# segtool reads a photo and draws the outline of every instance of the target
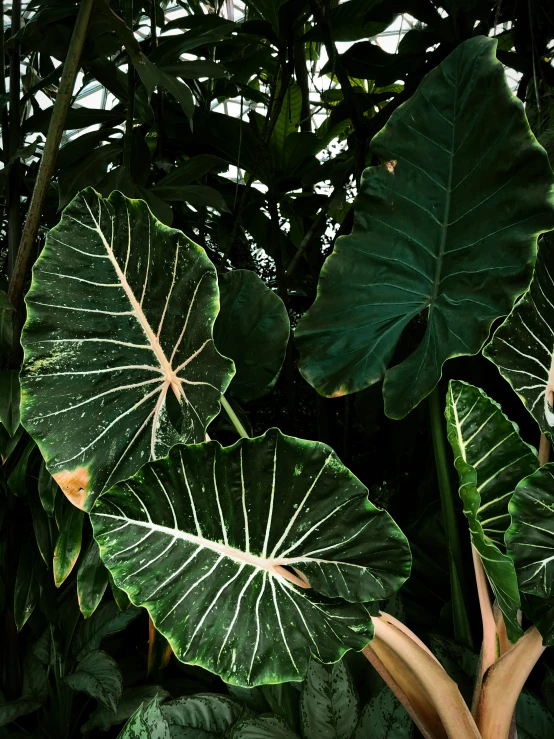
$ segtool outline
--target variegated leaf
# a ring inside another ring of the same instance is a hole
[[[49,232],[45,247],[34,267],[32,285],[27,297],[27,318],[22,341],[25,352],[22,386],[23,425],[38,443],[48,468],[70,500],[78,506],[89,510],[95,498],[114,483],[135,473],[144,462],[164,456],[175,443],[204,441],[206,424],[219,412],[219,398],[233,376],[232,362],[216,352],[211,332],[218,309],[216,271],[203,250],[178,231],[159,223],[142,200],[131,200],[116,192],[105,200],[89,187],[78,195],[66,209],[59,225]]]
[[[244,686],[304,680],[310,655],[326,663],[336,662],[347,649],[362,649],[373,636],[368,602],[386,598],[398,589],[410,572],[410,555],[407,541],[388,514],[369,503],[366,488],[340,463],[333,451],[323,444],[285,436],[274,428],[261,437],[244,439],[224,449],[217,442],[174,447],[167,458],[146,465],[130,480],[118,484],[98,499],[90,515],[102,558],[118,586],[126,591],[134,604],[146,607],[157,629],[168,639],[176,656],[184,662],[201,665],[231,683]]]

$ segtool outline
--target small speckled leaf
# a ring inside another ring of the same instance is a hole
[[[258,716],[260,717],[246,719],[238,722],[234,728],[231,735],[231,739],[299,739],[298,735],[289,727],[285,720],[277,716]]]
[[[218,442],[174,447],[167,458],[146,465],[131,479],[114,487],[98,499],[90,515],[102,558],[118,586],[127,592],[133,604],[146,607],[157,629],[168,639],[176,656],[184,662],[201,665],[231,683],[245,686],[303,680],[311,653],[325,663],[336,662],[347,649],[361,650],[373,636],[368,602],[387,598],[405,581],[411,567],[408,542],[388,514],[372,505],[367,498],[367,489],[342,465],[332,450],[323,444],[285,436],[274,428],[261,437],[243,440],[223,449]]]
[[[506,533],[506,542],[508,550],[514,561],[518,578],[519,587],[521,591],[544,598],[552,598],[554,594],[554,464],[550,463],[543,466],[519,483],[511,500],[509,508],[512,519],[511,524]]]
[[[323,737],[330,739],[350,739],[358,723],[359,715],[358,702],[351,676],[344,661],[339,662],[331,666],[324,665],[312,659],[308,669],[307,677],[303,685],[300,705],[301,715],[302,736],[306,739],[319,739]]]
[[[223,695],[205,693],[181,698],[164,704],[161,709],[164,717],[169,725],[172,739],[218,739],[226,735],[231,727],[242,717],[250,712],[239,703]]]
[[[164,456],[174,443],[203,441],[206,426],[219,410],[219,398],[232,378],[232,362],[216,352],[211,333],[218,308],[216,271],[203,250],[178,231],[166,227],[154,218],[144,201],[128,199],[116,191],[105,200],[89,187],[78,195],[65,210],[59,225],[49,232],[45,247],[34,266],[32,285],[26,297],[27,321],[21,338],[26,355],[22,375],[22,423],[36,440],[48,467],[68,497],[78,506],[89,510],[95,498],[114,483],[133,474],[148,460]],[[178,430],[170,423],[167,405],[171,401],[182,416]]]
[[[542,432],[552,437],[554,430],[554,239],[545,234],[542,240],[532,282],[530,287],[501,326],[495,331],[493,339],[483,352],[485,356],[496,364],[503,377],[508,381],[539,425]]]
[[[388,123],[372,140],[372,149],[383,164],[365,171],[356,205],[352,235],[340,237],[322,269],[316,301],[299,323],[295,336],[301,356],[299,367],[305,378],[323,395],[333,396],[356,392],[385,378],[383,388],[386,414],[393,418],[402,418],[433,390],[440,377],[443,363],[450,357],[477,353],[488,336],[493,320],[509,313],[516,298],[527,288],[532,275],[538,234],[554,227],[553,175],[547,157],[530,132],[522,104],[510,90],[501,63],[495,59],[496,40],[479,35],[461,44],[435,69],[424,78],[415,94],[392,114]],[[401,334],[415,316],[426,322],[426,331],[418,347],[401,363],[388,368]]]
[[[410,739],[413,735],[413,721],[389,688],[384,688],[370,702],[363,710],[358,728],[352,739]]]
[[[523,633],[517,619],[520,600],[514,563],[506,550],[504,535],[510,523],[509,502],[519,482],[539,466],[535,450],[520,438],[517,426],[506,418],[499,405],[478,388],[461,381],[451,381],[448,390],[446,412],[448,438],[453,450],[460,481],[459,493],[463,502],[464,512],[468,520],[472,543],[479,554],[493,591],[503,615],[510,640],[515,642]]]
[[[276,382],[284,360],[290,331],[289,319],[284,303],[273,291],[269,289],[255,273],[247,270],[235,270],[219,276],[221,308],[214,326],[214,340],[217,348],[223,355],[232,358],[235,364],[236,372],[228,390],[243,402],[259,397],[271,389]]]
[[[77,666],[74,672],[64,678],[64,682],[74,690],[84,692],[112,711],[116,710],[122,694],[122,676],[116,663],[112,657],[103,651],[95,651],[88,654]]]
[[[171,735],[169,725],[162,714],[157,697],[150,704],[146,705],[142,704],[129,719],[122,732],[118,735],[118,739],[173,739]]]

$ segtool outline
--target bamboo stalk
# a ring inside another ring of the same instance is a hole
[[[32,254],[33,247],[38,231],[43,207],[54,170],[56,158],[72,96],[75,81],[85,40],[89,20],[93,5],[93,0],[82,0],[69,46],[57,95],[53,108],[47,136],[28,213],[8,290],[8,297],[16,310],[21,306],[25,281]],[[15,332],[14,343],[18,341],[18,332]]]

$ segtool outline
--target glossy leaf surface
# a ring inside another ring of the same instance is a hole
[[[221,305],[214,327],[214,342],[220,353],[234,360],[236,371],[229,388],[230,392],[242,401],[252,400],[266,393],[276,382],[284,360],[290,329],[288,314],[283,302],[273,291],[269,289],[255,273],[247,270],[235,270],[219,276],[220,301]]]
[[[545,598],[552,598],[554,594],[554,464],[550,463],[542,466],[532,474],[521,481],[517,487],[510,503],[511,524],[506,533],[506,541],[509,553],[513,557],[517,573],[520,591]]]
[[[81,549],[84,514],[81,510],[72,505],[68,501],[64,501],[63,514],[60,523],[60,531],[55,545],[53,565],[54,575],[55,586],[59,588],[71,572],[78,558]]]
[[[529,131],[523,108],[509,88],[501,65],[495,58],[495,40],[480,36],[465,41],[422,81],[416,93],[393,113],[387,125],[372,139],[373,150],[382,163],[365,171],[357,203],[352,235],[340,237],[322,269],[316,301],[299,324],[296,334],[302,374],[321,394],[332,397],[358,391],[384,378],[385,411],[391,418],[401,418],[429,394],[440,378],[443,363],[450,357],[479,352],[494,319],[507,313],[530,281],[538,234],[554,226],[553,176],[546,155]],[[420,314],[426,322],[425,334],[416,349],[401,363],[387,369],[404,328]]]
[[[554,238],[545,234],[542,241],[531,285],[505,321],[496,331],[492,341],[484,350],[484,355],[496,364],[504,378],[508,381],[539,425],[542,432],[551,435],[554,429]]]
[[[112,488],[98,500],[90,516],[103,559],[118,586],[126,591],[134,604],[146,607],[157,629],[168,639],[176,656],[184,662],[198,664],[222,676],[228,682],[244,686],[304,679],[310,654],[326,662],[336,662],[347,649],[362,649],[373,636],[367,602],[385,598],[399,588],[410,571],[410,555],[406,540],[387,513],[374,507],[367,498],[367,490],[340,462],[332,450],[322,444],[284,436],[274,428],[261,437],[242,440],[224,449],[216,442],[174,448],[167,458],[144,466],[133,478]]]
[[[219,355],[212,341],[212,327],[218,308],[215,270],[202,249],[180,233],[157,222],[143,201],[128,199],[116,192],[106,200],[87,188],[66,209],[59,225],[49,232],[46,245],[34,267],[32,285],[27,297],[27,321],[23,335],[25,366],[22,376],[23,423],[40,447],[50,472],[74,504],[88,509],[97,495],[117,481],[132,475],[145,461],[166,455],[173,443],[203,441],[206,424],[219,412],[218,400],[232,376],[232,363]],[[167,402],[177,406],[182,417],[178,432],[168,420]]]
[[[472,543],[479,554],[493,591],[504,616],[509,638],[513,641],[523,634],[516,615],[520,600],[514,563],[505,548],[504,535],[510,523],[509,502],[518,483],[539,466],[535,450],[520,439],[517,426],[505,417],[499,405],[478,388],[460,381],[451,381],[447,397],[446,413],[448,438],[453,450],[460,483],[459,493],[463,502],[464,512],[468,520]]]

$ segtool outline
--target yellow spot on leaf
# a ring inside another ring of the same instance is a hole
[[[58,473],[53,476],[64,494],[73,505],[83,510],[85,509],[85,503],[88,496],[89,476],[88,471],[86,467],[79,467],[71,471],[65,471]]]

